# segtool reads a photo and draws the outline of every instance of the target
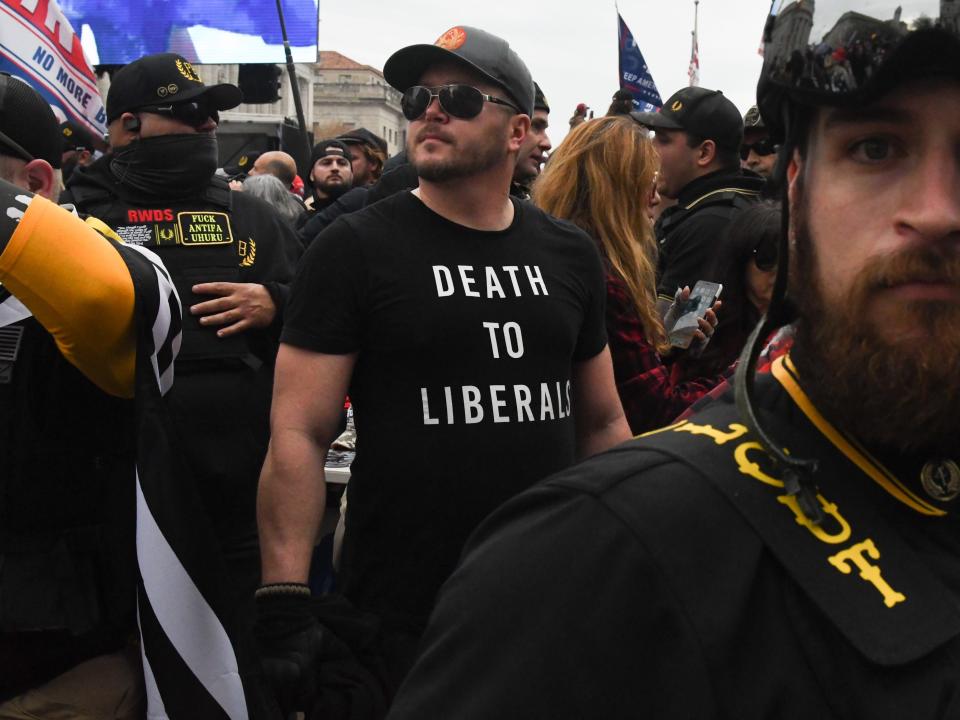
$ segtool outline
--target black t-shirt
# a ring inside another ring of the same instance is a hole
[[[958,613],[958,516],[936,517],[921,493],[919,473],[893,476],[820,420],[810,400],[763,374],[756,385],[756,409],[773,438],[788,440],[795,457],[817,458],[816,487],[825,518],[818,527],[809,522],[783,488],[782,473],[743,424],[732,389],[705,404],[689,420],[591,458],[511,500],[480,525],[465,548],[463,561],[441,591],[415,666],[393,704],[388,720],[524,718],[695,718],[699,720],[792,718],[955,718],[960,705],[960,617]],[[947,512],[960,510],[960,498],[934,506]]]
[[[508,229],[496,233],[472,230],[445,220],[410,193],[400,193],[354,214],[341,217],[317,238],[304,256],[291,295],[282,342],[321,353],[359,353],[350,388],[359,442],[352,472],[340,588],[357,604],[415,627],[425,621],[438,588],[453,569],[465,539],[482,518],[508,498],[575,459],[575,434],[570,409],[571,365],[595,356],[605,347],[603,269],[594,244],[583,232],[524,203],[515,202],[515,219]]]

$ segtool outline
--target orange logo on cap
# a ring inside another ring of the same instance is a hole
[[[682,102],[678,100],[673,103],[671,107],[671,110],[675,112],[679,112],[683,107],[683,103]]]
[[[435,45],[447,50],[452,51],[459,49],[465,42],[467,38],[466,32],[460,27],[453,27],[436,40]]]

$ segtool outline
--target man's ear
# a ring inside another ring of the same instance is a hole
[[[139,118],[131,112],[125,112],[110,123],[108,127],[109,141],[111,148],[116,149],[127,145],[137,139],[140,134]]]
[[[531,124],[531,118],[525,114],[513,115],[509,124],[509,144],[508,146],[509,152],[519,152],[521,146],[530,130]]]
[[[804,161],[798,149],[795,149],[788,165],[786,174],[788,194],[788,205],[790,216],[789,238],[791,243],[791,247],[796,243],[796,221],[799,211],[798,207],[801,190],[804,164]]]
[[[794,190],[795,182],[801,171],[803,166],[803,160],[799,152],[799,150],[795,149],[788,165],[787,170],[787,180],[791,194]]]
[[[39,159],[35,159],[26,164],[24,170],[28,183],[29,190],[48,199],[55,199],[55,190],[59,190],[59,188],[55,188],[56,178],[53,168],[46,160]]]
[[[703,142],[699,147],[696,161],[698,166],[699,167],[703,168],[707,167],[713,163],[717,156],[717,147],[715,141],[708,139]]]

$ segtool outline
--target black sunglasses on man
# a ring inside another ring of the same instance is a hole
[[[746,160],[749,156],[751,151],[755,152],[758,156],[768,156],[778,152],[779,146],[767,137],[757,142],[749,144],[745,143],[740,147],[740,154],[741,160]]]
[[[137,111],[159,114],[168,116],[192,127],[196,128],[206,124],[209,119],[213,119],[215,123],[219,124],[219,111],[212,108],[206,102],[195,100],[165,105],[139,107]]]
[[[471,119],[479,115],[485,102],[503,105],[511,108],[518,113],[523,112],[512,102],[483,93],[476,88],[465,84],[451,84],[432,88],[417,85],[407,88],[401,99],[402,112],[408,120],[413,121],[423,116],[435,96],[444,112],[459,119]]]

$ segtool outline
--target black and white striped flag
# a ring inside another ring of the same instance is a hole
[[[257,717],[256,702],[250,703],[243,681],[256,661],[238,612],[244,598],[231,597],[219,546],[189,470],[176,451],[170,416],[163,397],[172,387],[174,362],[181,341],[181,306],[171,278],[158,257],[148,250],[134,246],[119,246],[131,273],[136,290],[138,329],[136,401],[138,445],[136,474],[137,520],[136,540],[139,573],[138,612],[150,720],[225,718],[240,720]]]

